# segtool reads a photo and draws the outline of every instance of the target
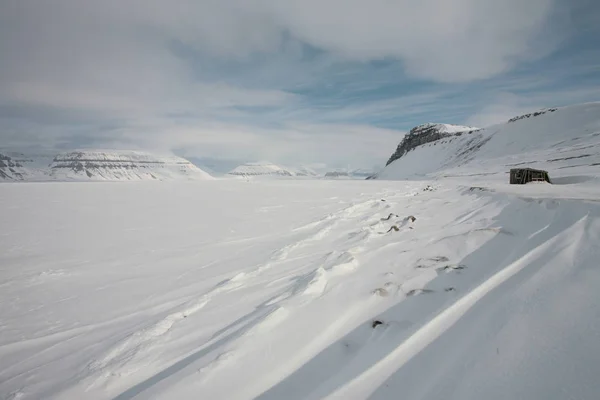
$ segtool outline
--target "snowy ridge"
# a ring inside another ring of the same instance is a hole
[[[471,131],[420,145],[396,158],[377,176],[381,179],[412,179],[421,177],[452,176],[474,176],[495,175],[504,178],[504,174],[512,167],[524,166],[549,170],[551,176],[573,175],[593,167],[600,166],[600,103],[588,103],[573,106],[547,110],[514,118],[506,123],[475,131]]]
[[[428,130],[433,129],[439,132],[452,134],[462,132],[469,131],[478,130],[479,128],[468,126],[455,125],[451,124],[437,123],[426,123],[416,127],[416,131],[419,133],[422,133]]]
[[[262,161],[260,162],[252,162],[246,163],[237,167],[228,173],[228,175],[235,176],[284,176],[288,177],[295,176],[295,172],[291,171],[267,161]]]
[[[201,170],[185,159],[174,156],[157,156],[149,153],[137,151],[76,151],[56,155],[50,167],[50,176],[57,180],[105,180],[109,181],[134,180],[168,180],[179,179],[202,180],[211,179],[210,175]]]

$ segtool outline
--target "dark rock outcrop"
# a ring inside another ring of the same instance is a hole
[[[410,151],[422,145],[436,141],[445,138],[453,136],[460,136],[466,133],[470,134],[480,129],[477,128],[442,124],[436,124],[428,123],[413,128],[402,140],[395,151],[387,162],[386,166],[403,156]]]
[[[519,120],[526,119],[533,117],[536,117],[550,112],[551,113],[557,111],[557,108],[549,108],[551,109],[546,109],[531,113],[526,114],[511,118],[508,122],[510,123],[515,122]]]

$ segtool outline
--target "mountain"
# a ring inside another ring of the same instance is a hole
[[[0,152],[0,180],[13,180],[17,181],[19,180],[23,180],[27,177],[28,173],[27,169],[19,162],[8,155]]]
[[[302,167],[292,168],[287,168],[291,171],[297,176],[304,177],[317,177],[319,174],[315,171],[309,167],[301,166]]]
[[[477,130],[450,132],[443,132],[428,125],[414,128],[402,141],[391,157],[385,169],[375,176],[380,179],[405,179],[431,177],[454,177],[458,176],[483,177],[490,179],[508,180],[507,175],[509,169],[520,166],[548,170],[551,176],[573,176],[577,174],[600,174],[600,102],[583,104],[560,108],[552,108],[515,117],[504,123]]]
[[[199,168],[213,176],[221,176],[225,175],[232,170],[244,162],[243,160],[234,160],[217,158],[209,157],[184,157],[191,162]]]
[[[360,178],[367,178],[372,176],[376,174],[376,171],[380,170],[382,168],[375,168],[371,169],[356,169],[349,172],[349,175],[353,177]]]
[[[337,171],[330,171],[324,174],[325,178],[350,178],[350,176],[348,172],[346,171],[339,171],[335,170]]]
[[[0,154],[11,159],[13,163],[19,166],[19,177],[15,180],[36,181],[45,181],[51,179],[49,166],[52,162],[56,153],[45,150],[39,150],[27,151],[21,150],[17,151],[13,149],[6,149],[4,150],[0,150]],[[0,179],[4,179],[1,175]]]
[[[145,180],[176,180],[180,179],[191,180],[204,180],[213,179],[210,175],[197,167],[187,160],[176,156],[160,156],[149,153],[137,151],[74,151],[56,155],[50,167],[50,177],[54,180],[95,180],[118,181]]]
[[[325,178],[346,179],[365,179],[370,177],[376,174],[375,170],[363,169],[348,170],[344,169],[338,169],[330,171],[324,174]]]
[[[244,177],[249,176],[280,176],[291,177],[296,175],[294,171],[286,169],[282,167],[267,161],[262,161],[260,162],[249,162],[241,165],[237,167],[228,173],[228,175],[233,176],[240,176]]]
[[[437,141],[441,139],[456,136],[460,136],[464,133],[471,133],[478,130],[478,128],[463,126],[446,124],[432,123],[426,123],[413,128],[403,139],[395,151],[387,162],[386,166],[390,164],[397,159],[405,155],[405,154],[421,145]]]

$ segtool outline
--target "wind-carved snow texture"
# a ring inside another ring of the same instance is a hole
[[[600,273],[596,265],[600,254],[600,188],[596,166],[579,167],[577,175],[556,175],[556,184],[507,185],[504,163],[487,175],[458,174],[444,178],[452,170],[440,170],[439,179],[421,181],[225,180],[199,183],[125,184],[4,184],[0,193],[0,226],[7,226],[0,241],[0,397],[16,399],[170,399],[175,398],[240,399],[419,399],[596,398],[600,388],[595,366],[600,356]],[[563,139],[551,129],[548,140],[559,154],[569,148],[568,157],[586,155],[595,144],[600,117],[591,104],[511,122],[514,127],[561,125],[555,116],[578,117],[582,127],[578,134],[574,125]],[[512,143],[518,136],[501,128],[488,141],[526,150],[511,156],[511,163],[526,162],[536,150],[527,150],[530,142]],[[472,163],[489,162],[487,144],[472,153]],[[396,163],[406,163],[421,146],[390,165],[386,172],[397,172]],[[106,207],[118,197],[119,207]],[[548,142],[539,144],[550,155]],[[495,149],[496,154],[508,154],[509,150]]]

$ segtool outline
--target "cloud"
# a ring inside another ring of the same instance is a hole
[[[157,147],[205,157],[295,159],[299,162],[343,162],[353,157],[369,165],[386,159],[406,128],[431,120],[459,123],[470,117],[483,122],[495,120],[511,111],[510,101],[480,92],[516,92],[513,88],[502,87],[507,71],[515,71],[552,52],[570,33],[571,26],[559,15],[573,4],[557,0],[335,0],[56,0],[0,1],[0,143],[46,143],[54,147],[81,146]],[[515,88],[544,86],[532,78],[534,71],[513,80]],[[593,0],[575,0],[588,8],[593,7]],[[488,109],[479,105],[485,100],[493,103]],[[513,108],[521,108],[521,99]]]
[[[121,130],[103,143],[112,148],[139,148],[159,150],[173,150],[180,155],[187,157],[233,160],[267,160],[285,165],[318,164],[324,161],[331,166],[345,166],[349,162],[358,167],[370,167],[376,164],[383,164],[403,136],[405,132],[362,125],[318,124],[294,123],[286,124],[278,128],[259,128],[220,122],[207,124],[202,122],[197,122],[188,125],[182,124],[175,126],[169,121],[155,121],[147,126],[134,126]],[[177,147],[173,149],[173,143],[177,143]]]
[[[539,56],[540,36],[552,16],[554,0],[451,0],[286,0],[245,0],[110,0],[98,1],[56,0],[51,3],[39,1],[9,2],[2,6],[2,31],[3,35],[2,54],[11,54],[2,61],[3,75],[29,75],[72,79],[85,78],[93,82],[118,85],[143,80],[152,85],[164,83],[165,76],[159,71],[186,74],[185,68],[169,52],[169,44],[176,41],[207,55],[238,60],[256,53],[271,53],[280,51],[287,37],[335,54],[343,59],[364,61],[389,57],[403,60],[410,75],[440,81],[465,81],[490,77],[508,69],[519,61]]]
[[[565,89],[539,90],[534,93],[520,94],[509,92],[500,92],[488,99],[487,104],[480,108],[473,114],[466,119],[466,123],[472,126],[485,127],[492,125],[506,122],[513,117],[546,108],[557,106],[563,106],[585,102],[591,99],[600,100],[600,88],[596,87],[570,87]]]
[[[540,43],[540,35],[551,16],[553,0],[531,0],[524,2],[517,0],[408,0],[398,1],[376,0],[292,0],[284,2],[273,2],[277,17],[293,34],[312,45],[330,50],[351,59],[367,60],[394,57],[402,60],[410,74],[417,77],[446,82],[463,81],[486,78],[507,70],[519,61],[535,58],[541,55],[537,48]]]

